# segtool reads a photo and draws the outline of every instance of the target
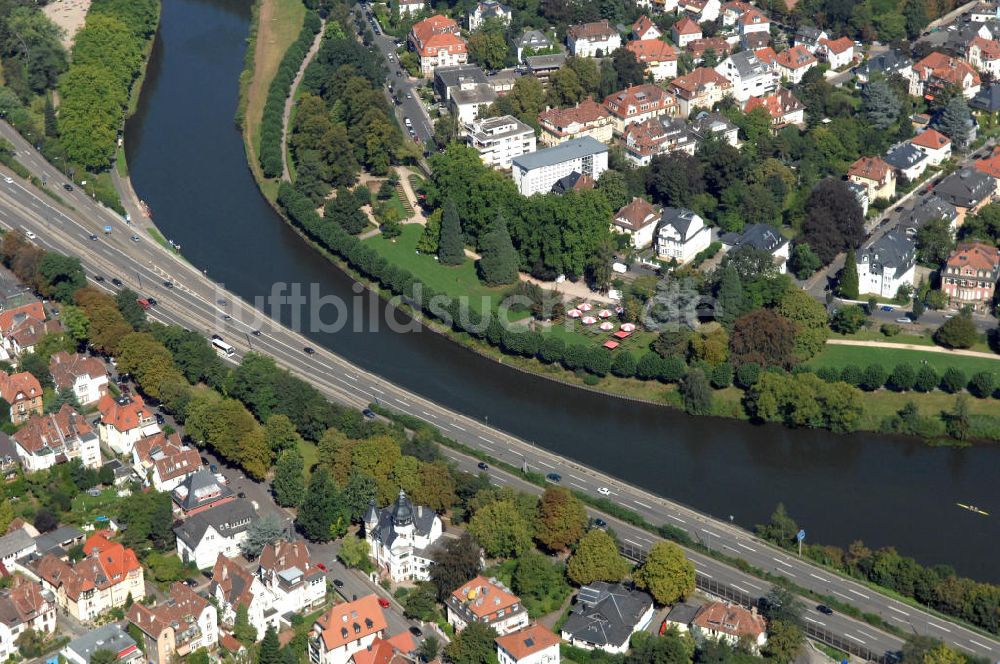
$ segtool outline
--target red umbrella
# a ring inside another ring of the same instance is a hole
[[[612,312],[607,309],[603,309],[598,312],[598,316],[601,318],[608,318],[612,316]]]
[[[567,310],[567,315],[571,318],[579,318],[582,314],[580,310],[576,309],[572,309],[568,311]]]
[[[623,323],[620,328],[621,330],[626,332],[630,332],[635,331],[636,327],[634,323]]]
[[[584,312],[592,310],[593,306],[589,303],[585,302],[581,303],[577,308],[581,311],[585,311]]]
[[[581,322],[586,325],[591,325],[597,322],[597,319],[591,316],[586,316],[581,319]]]

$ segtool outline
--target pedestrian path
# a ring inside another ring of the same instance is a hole
[[[928,346],[913,344],[903,344],[887,342],[843,339],[828,339],[827,344],[837,345],[871,347],[877,348],[896,349],[902,349],[972,357],[995,360],[1000,360],[1000,355],[988,352],[957,349],[949,349],[937,346]]]

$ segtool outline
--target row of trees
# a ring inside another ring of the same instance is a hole
[[[67,69],[67,54],[61,42],[59,28],[45,16],[38,5],[34,3],[6,2],[0,8],[0,58],[3,64],[4,84],[26,103],[35,95],[44,93],[54,87],[59,76]]]

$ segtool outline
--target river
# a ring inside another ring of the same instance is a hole
[[[858,537],[871,546],[891,545],[926,564],[947,563],[973,578],[1000,582],[996,553],[1000,540],[999,446],[958,449],[925,447],[918,442],[864,434],[840,436],[820,431],[797,431],[712,418],[693,418],[676,411],[609,398],[517,372],[458,347],[431,332],[405,334],[388,330],[382,329],[311,335],[316,341],[365,368],[443,404],[536,443],[705,512],[750,527],[764,520],[781,500],[813,541],[844,546]],[[321,294],[352,298],[352,282],[284,225],[260,194],[246,165],[241,135],[233,122],[250,18],[249,0],[164,0],[161,25],[138,111],[126,127],[127,156],[135,189],[151,206],[159,229],[182,245],[186,258],[250,301],[269,292],[276,281],[316,284]],[[368,298],[353,317],[381,314],[385,306]],[[956,502],[977,504],[996,515],[988,519],[959,509]]]

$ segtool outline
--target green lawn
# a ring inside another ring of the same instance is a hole
[[[815,369],[826,367],[841,368],[851,363],[863,368],[870,364],[879,363],[891,371],[897,364],[908,363],[916,367],[924,363],[929,364],[940,374],[952,366],[963,371],[969,376],[979,371],[990,370],[1000,376],[1000,363],[982,358],[906,349],[874,348],[858,346],[845,346],[828,344],[821,353],[809,362],[809,366]],[[1000,360],[1000,355],[995,359]]]
[[[303,440],[299,446],[299,450],[304,462],[304,467],[307,472],[318,462],[318,448],[316,444],[309,441]]]

